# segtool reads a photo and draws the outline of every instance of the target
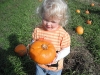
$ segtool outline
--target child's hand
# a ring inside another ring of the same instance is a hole
[[[56,71],[57,71],[57,67],[49,67],[46,65],[42,64],[38,64],[39,66],[47,70]]]
[[[56,67],[49,67],[49,70],[53,71],[57,71],[59,69]]]
[[[53,60],[54,61],[48,64],[49,65],[58,63],[54,60],[56,60],[56,58]]]
[[[62,69],[63,69],[63,59],[62,59],[58,61],[58,67],[49,67],[49,69],[51,69],[53,71],[58,71]]]
[[[52,62],[47,65],[56,64],[57,63],[56,58],[57,60],[57,53],[56,56]]]

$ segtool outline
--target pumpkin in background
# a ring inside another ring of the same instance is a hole
[[[88,14],[90,13],[89,10],[86,10],[85,13]]]
[[[94,6],[94,3],[91,3],[91,6]]]
[[[36,41],[32,44],[31,45],[29,50],[29,54],[30,58],[36,62],[36,63],[41,64],[48,64],[52,62],[56,56],[56,52],[55,48],[52,43],[49,42],[45,40],[40,40]]]
[[[16,46],[14,51],[20,56],[25,56],[23,55],[27,54],[27,50],[25,46],[22,44],[20,44]]]
[[[76,28],[76,32],[81,35],[82,33],[83,35],[84,30],[82,26],[77,26]]]
[[[80,13],[80,10],[78,9],[75,11],[78,13]]]
[[[92,24],[92,21],[91,20],[87,20],[86,23],[90,25]]]

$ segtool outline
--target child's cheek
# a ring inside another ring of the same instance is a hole
[[[43,21],[42,24],[45,25],[46,25],[46,21]]]

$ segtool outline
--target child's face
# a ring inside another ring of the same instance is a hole
[[[60,19],[56,18],[49,18],[45,17],[44,19],[43,17],[42,23],[43,27],[48,31],[53,31],[57,29],[59,27]]]

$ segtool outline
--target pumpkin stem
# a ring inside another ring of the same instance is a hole
[[[46,44],[43,44],[42,46],[43,50],[47,50],[48,48]]]

